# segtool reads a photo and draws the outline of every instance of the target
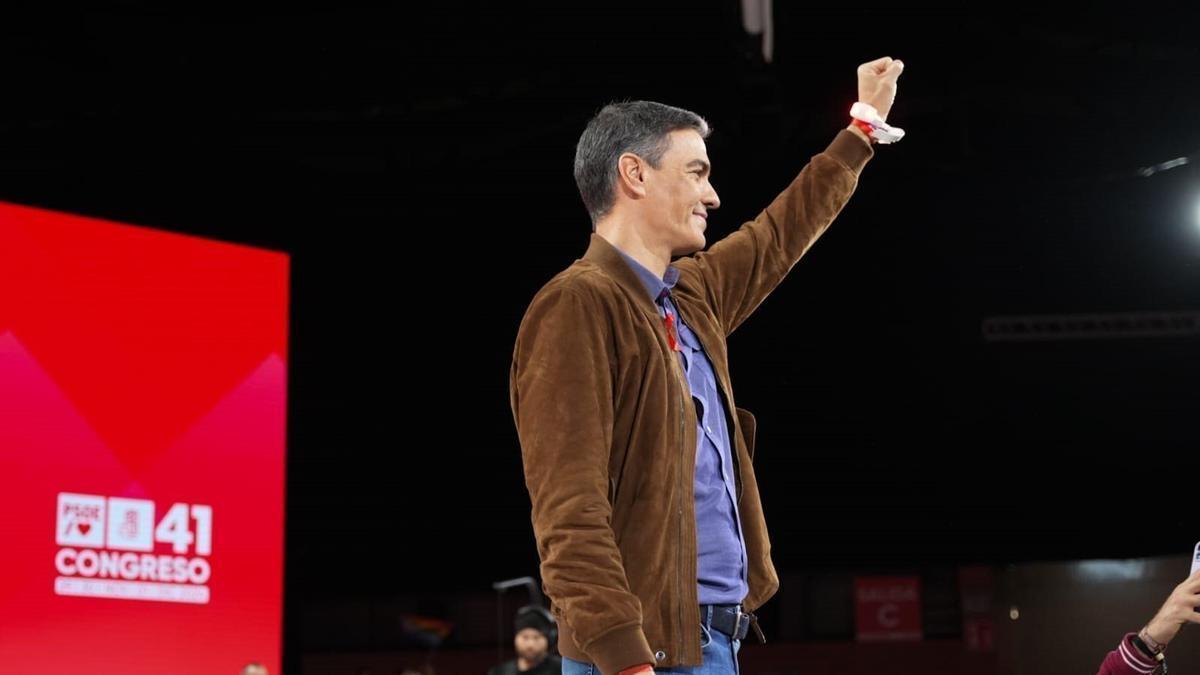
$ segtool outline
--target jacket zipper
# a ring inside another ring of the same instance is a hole
[[[679,477],[678,484],[680,488],[677,515],[679,523],[680,544],[677,548],[678,577],[684,582],[684,571],[682,557],[682,544],[685,534],[684,513],[682,496],[686,493],[686,486],[683,482],[682,469],[686,462],[685,423],[685,407],[683,397],[685,393],[681,388],[681,395],[679,407],[681,458],[678,471]],[[679,596],[680,600],[678,605],[679,617],[678,625],[680,633],[677,654],[682,655],[684,651],[683,638],[685,623],[683,603],[682,599],[689,595],[685,592]],[[682,367],[678,365],[678,358],[673,352],[670,357],[681,371]]]

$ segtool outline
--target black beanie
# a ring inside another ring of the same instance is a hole
[[[531,609],[526,611],[519,612],[516,618],[514,626],[514,633],[517,633],[526,628],[531,628],[540,632],[548,638],[552,627],[542,612]]]

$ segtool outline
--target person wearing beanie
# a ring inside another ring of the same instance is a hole
[[[514,625],[514,646],[517,658],[503,663],[490,669],[487,675],[514,675],[519,673],[530,675],[560,675],[562,670],[561,658],[551,653],[555,635],[555,625],[552,617],[544,609],[536,607],[526,607],[519,610]]]

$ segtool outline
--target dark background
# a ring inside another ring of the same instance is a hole
[[[0,199],[289,251],[294,265],[287,514],[289,650],[296,650],[295,613],[316,600],[486,589],[493,580],[536,573],[536,558],[506,386],[512,342],[526,304],[541,284],[584,252],[591,229],[570,174],[575,141],[591,114],[609,100],[647,98],[697,110],[715,127],[708,146],[723,207],[710,219],[710,243],[755,215],[846,122],[858,64],[888,54],[907,63],[890,120],[910,133],[901,144],[880,149],[836,225],[730,342],[738,402],[759,417],[757,465],[778,566],[785,571],[1182,554],[1198,539],[1194,385],[1200,372],[1196,335],[1004,342],[984,340],[982,322],[995,316],[1200,310],[1200,48],[1193,14],[1132,9],[1122,14],[1041,15],[910,8],[902,12],[775,4],[775,61],[765,65],[740,26],[738,3],[565,3],[543,7],[358,5],[158,8],[155,3],[123,2],[83,9],[9,10],[0,25]],[[1193,163],[1146,177],[1138,169],[1181,157]]]

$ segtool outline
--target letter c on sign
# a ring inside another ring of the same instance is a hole
[[[899,620],[896,615],[898,611],[898,605],[889,603],[881,606],[877,612],[877,620],[882,627],[887,628],[894,628],[899,625]]]

